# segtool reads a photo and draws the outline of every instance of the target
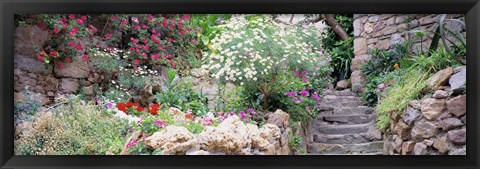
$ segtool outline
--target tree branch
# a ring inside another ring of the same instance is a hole
[[[339,25],[338,24],[335,19],[331,14],[325,14],[325,17],[328,24],[332,29],[342,40],[346,40],[348,39],[348,35],[343,28]]]

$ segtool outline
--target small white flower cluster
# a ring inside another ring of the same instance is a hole
[[[105,49],[101,50],[100,48],[93,48],[94,53],[93,54],[94,57],[105,57],[109,58],[120,59],[122,57],[124,58],[124,59],[128,57],[131,53],[130,51],[125,52],[124,50],[120,50],[116,48],[114,48],[110,51]],[[123,56],[120,54],[123,53]]]
[[[229,81],[242,85],[249,82],[258,82],[258,80],[268,80],[263,78],[271,73],[286,70],[278,65],[288,65],[289,68],[297,66],[312,65],[321,57],[319,47],[315,46],[310,40],[319,40],[316,36],[318,31],[313,25],[292,26],[276,23],[271,17],[262,17],[254,16],[247,20],[245,15],[235,15],[223,25],[216,26],[222,30],[216,37],[212,39],[209,45],[210,51],[205,53],[207,63],[201,67],[211,71],[213,78]]]

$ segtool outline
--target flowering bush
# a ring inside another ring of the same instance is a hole
[[[317,32],[316,28],[310,25],[292,26],[287,26],[274,22],[270,17],[258,16],[234,16],[223,25],[218,26],[223,31],[210,41],[207,62],[203,67],[210,70],[213,77],[224,83],[229,82],[257,91],[261,92],[263,100],[263,108],[267,109],[269,96],[279,91],[294,79],[293,72],[298,71],[307,71],[313,74],[325,74],[330,71],[325,57],[320,56],[318,47],[320,42],[316,40]],[[320,81],[325,76],[318,76]]]
[[[89,48],[84,41],[91,39],[98,32],[97,28],[90,23],[90,17],[87,15],[67,14],[57,14],[53,15],[49,14],[42,14],[38,16],[42,22],[38,23],[52,32],[52,38],[46,42],[44,46],[38,48],[38,54],[36,58],[37,60],[46,64],[56,64],[59,68],[63,68],[65,63],[70,63],[78,55],[78,51],[83,51]],[[81,53],[82,59],[87,62],[90,56],[86,53]]]
[[[123,44],[120,44],[127,50],[131,52],[131,57],[130,62],[134,67],[142,65],[150,66],[159,65],[163,65],[182,70],[188,70],[190,67],[187,59],[194,57],[194,48],[197,42],[194,29],[191,24],[191,20],[190,15],[160,14],[141,14],[123,14],[121,15],[113,15],[107,20],[111,21],[112,30],[120,30],[122,33]],[[119,39],[112,39],[114,32],[110,32],[104,35],[104,39],[111,39],[116,41]]]

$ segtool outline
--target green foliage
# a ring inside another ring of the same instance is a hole
[[[288,143],[290,149],[294,151],[298,151],[301,148],[302,138],[301,136],[293,135],[294,134],[290,135]]]
[[[157,102],[162,103],[162,105],[169,107],[174,107],[178,108],[184,112],[189,109],[197,116],[205,115],[208,111],[208,101],[206,97],[201,93],[196,91],[193,87],[192,83],[186,78],[179,80],[178,76],[176,75],[176,71],[172,70],[168,70],[169,81],[167,87],[163,88],[163,92],[156,93]]]
[[[387,90],[385,97],[377,104],[376,111],[379,119],[376,124],[377,128],[386,131],[390,123],[389,117],[393,113],[402,114],[411,100],[417,99],[421,96],[422,92],[427,86],[426,80],[434,73],[449,66],[459,65],[459,63],[447,53],[442,46],[435,52],[431,53],[430,58],[422,55],[406,59],[402,62],[409,63],[410,67],[392,72],[395,76],[389,75],[387,79],[395,79],[390,89]]]
[[[227,20],[233,15],[229,14],[196,14],[192,15],[192,25],[196,28],[197,38],[200,39],[198,46],[203,49],[206,49],[211,40],[219,33],[223,30],[218,28],[214,26],[216,26],[222,23],[223,20]]]
[[[342,40],[329,26],[327,31],[323,33],[323,37],[321,41],[323,47],[331,58],[332,59],[331,64],[333,68],[333,77],[336,77],[340,79],[345,79],[349,78],[350,72],[351,62],[354,56],[353,49],[353,35],[352,37],[353,29],[353,15],[344,15],[336,14],[335,18],[337,22],[350,36],[348,40]]]
[[[94,105],[82,105],[79,99],[74,98],[70,100],[68,105],[62,105],[53,110],[51,115],[45,114],[37,118],[33,123],[33,132],[25,131],[22,132],[19,139],[15,143],[15,153],[19,155],[87,155],[112,153],[119,154],[122,149],[125,142],[125,136],[129,126],[127,121],[117,118],[102,112]]]

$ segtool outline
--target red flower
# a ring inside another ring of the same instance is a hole
[[[110,34],[106,34],[105,37],[106,39],[110,39],[112,36],[112,34],[108,33]]]
[[[78,28],[74,27],[73,27],[70,32],[70,35],[75,36],[78,32],[79,31]]]
[[[57,26],[54,26],[54,33],[57,34],[60,32],[60,31]]]
[[[126,107],[132,107],[133,106],[133,102],[127,102],[126,105]]]
[[[71,40],[68,44],[69,47],[75,47],[75,43],[72,41]]]
[[[77,19],[76,21],[79,25],[83,25],[84,23],[85,22],[81,19]]]
[[[37,60],[41,62],[45,61],[44,60],[43,56],[40,56],[40,55],[36,57]]]
[[[143,110],[143,108],[139,106],[135,108],[137,109],[136,110],[140,112],[144,111]]]
[[[140,64],[140,60],[139,59],[135,59],[134,64],[136,65]]]
[[[60,61],[56,64],[58,65],[60,69],[64,68],[64,63]]]
[[[85,21],[86,19],[87,21],[87,16],[83,15],[82,14],[81,19]]]
[[[79,43],[75,45],[75,49],[81,51],[79,50],[83,50],[83,46]]]
[[[154,103],[156,104],[154,104],[148,108],[148,112],[153,115],[157,115],[158,113],[159,108],[160,108],[158,104]]]
[[[49,56],[55,57],[55,58],[59,56],[58,52],[54,51],[53,51],[49,53]]]
[[[64,60],[68,63],[70,63],[71,62],[71,58],[67,58]]]
[[[121,110],[122,111],[126,114],[128,114],[126,104],[122,102],[121,101],[118,105],[117,103],[117,109]]]
[[[76,18],[75,15],[71,14],[70,14],[67,16],[71,19],[75,19]]]
[[[83,60],[87,62],[89,60],[89,56],[86,54],[85,53],[82,57]]]
[[[40,53],[40,55],[46,56],[47,55],[45,51],[43,49]]]

